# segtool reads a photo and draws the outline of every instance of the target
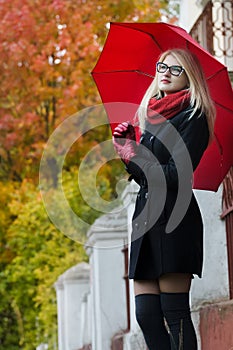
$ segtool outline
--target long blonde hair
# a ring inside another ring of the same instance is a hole
[[[210,142],[213,138],[214,134],[215,111],[215,107],[210,95],[208,87],[205,76],[199,61],[190,51],[182,49],[171,49],[161,54],[158,61],[163,62],[168,55],[172,55],[177,61],[185,70],[188,79],[189,85],[188,89],[190,93],[190,104],[193,109],[190,118],[199,110],[200,116],[203,112],[205,114],[207,119],[210,137],[209,138]],[[157,73],[151,84],[147,90],[142,100],[137,113],[137,116],[139,120],[139,125],[142,131],[144,130],[148,103],[151,97],[156,96],[158,99],[163,97],[163,93],[158,87],[158,76]]]

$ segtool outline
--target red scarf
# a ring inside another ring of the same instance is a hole
[[[181,90],[181,91],[167,95],[164,97],[160,99],[156,99],[156,97],[152,97],[149,102],[147,112],[147,117],[148,121],[152,124],[158,124],[163,122],[168,119],[172,118],[175,115],[189,106],[190,102],[190,94],[188,90]]]

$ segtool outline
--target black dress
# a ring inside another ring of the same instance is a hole
[[[208,144],[209,134],[207,121],[205,115],[198,113],[190,118],[193,109],[189,107],[165,122],[157,125],[147,123],[145,130],[141,138],[137,155],[133,157],[127,166],[127,170],[140,186],[136,202],[132,223],[132,233],[129,270],[129,279],[156,279],[164,273],[178,272],[196,274],[201,278],[203,259],[203,223],[199,208],[192,190],[192,176]]]

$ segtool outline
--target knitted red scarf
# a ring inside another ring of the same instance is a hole
[[[188,90],[181,90],[181,91],[167,95],[164,97],[160,99],[156,99],[156,97],[152,97],[149,102],[147,112],[147,117],[148,121],[152,124],[158,124],[163,122],[168,119],[172,118],[175,115],[189,106],[190,102],[190,94]]]

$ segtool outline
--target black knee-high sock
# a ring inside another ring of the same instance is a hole
[[[170,350],[170,344],[169,335],[165,327],[163,315],[161,309],[160,296],[155,294],[140,294],[135,297],[136,313],[136,318],[140,327],[142,331],[147,345],[150,350]]]
[[[172,350],[197,350],[197,341],[194,327],[191,318],[189,303],[189,293],[161,293],[161,304],[162,310],[170,331],[170,335],[171,347]]]

